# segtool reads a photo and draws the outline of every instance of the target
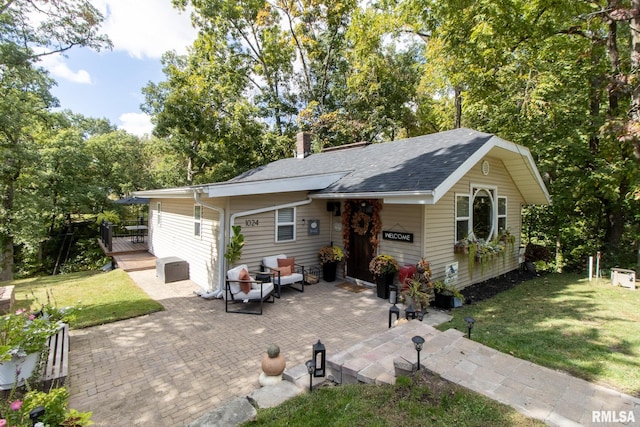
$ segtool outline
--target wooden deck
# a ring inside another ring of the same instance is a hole
[[[99,238],[98,240],[99,244],[106,256],[111,257],[117,266],[125,271],[136,271],[152,269],[156,268],[155,262],[157,258],[148,252],[148,246],[146,242],[132,242],[130,237],[114,237],[112,241],[112,251],[108,251]]]

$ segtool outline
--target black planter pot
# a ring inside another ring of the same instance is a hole
[[[332,282],[336,280],[337,262],[330,262],[322,265],[323,273],[323,277],[324,281],[328,282]]]
[[[393,281],[395,273],[383,275],[376,278],[377,291],[377,297],[384,299],[389,299],[390,291],[391,286],[393,286]]]
[[[440,293],[435,293],[435,298],[432,304],[437,307],[446,309],[458,307],[461,305],[458,299],[457,302],[453,295],[447,295]]]

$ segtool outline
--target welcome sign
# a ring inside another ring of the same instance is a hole
[[[414,235],[413,233],[402,232],[390,231],[386,231],[382,230],[384,240],[399,241],[410,243],[413,243]]]

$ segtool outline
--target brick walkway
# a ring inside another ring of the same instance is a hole
[[[156,279],[154,270],[130,272],[131,277],[152,297],[164,305],[165,311],[138,318],[71,332],[70,373],[67,384],[71,395],[70,407],[83,411],[93,411],[95,426],[180,426],[236,397],[246,396],[259,387],[258,380],[261,359],[270,343],[278,343],[289,367],[301,364],[311,357],[311,347],[319,338],[326,346],[328,355],[339,352],[376,333],[387,330],[389,303],[376,297],[373,290],[356,294],[337,288],[335,283],[321,283],[306,287],[304,294],[289,290],[283,291],[283,298],[266,306],[264,315],[260,316],[224,313],[224,301],[203,299],[193,294],[199,289],[191,280],[165,284]]]

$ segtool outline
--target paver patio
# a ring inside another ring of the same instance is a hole
[[[389,303],[375,296],[375,290],[353,293],[336,287],[339,281],[306,286],[303,294],[286,289],[281,299],[266,305],[264,315],[260,316],[225,313],[223,300],[205,300],[193,294],[200,288],[191,281],[160,283],[153,270],[130,272],[131,277],[152,297],[165,305],[165,311],[101,326],[71,332],[70,373],[67,384],[71,395],[70,406],[82,411],[93,411],[93,420],[96,426],[179,426],[191,421],[236,397],[247,395],[259,387],[260,361],[270,343],[278,343],[289,367],[301,364],[311,357],[311,346],[319,339],[326,345],[328,355],[344,350],[360,340],[387,329]]]

